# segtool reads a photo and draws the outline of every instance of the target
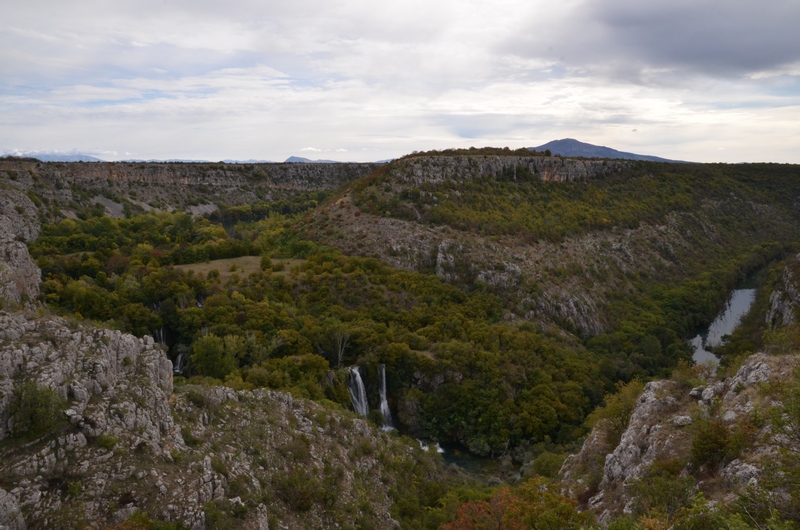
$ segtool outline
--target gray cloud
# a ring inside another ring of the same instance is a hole
[[[793,0],[776,0],[768,2],[757,2],[749,0],[653,0],[645,2],[634,0],[595,0],[575,4],[571,10],[542,30],[526,35],[511,35],[504,48],[524,56],[551,57],[573,67],[606,72],[625,78],[635,77],[644,80],[677,72],[678,76],[696,75],[741,76],[782,68],[800,62],[800,39],[797,35],[796,24],[800,17],[800,3]],[[537,26],[538,18],[534,14],[530,20],[531,26]]]

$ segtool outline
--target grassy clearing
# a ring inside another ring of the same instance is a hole
[[[242,277],[246,277],[252,273],[258,271],[260,266],[260,256],[243,256],[243,257],[214,260],[202,263],[177,265],[174,268],[186,271],[193,271],[197,274],[207,275],[211,270],[215,270],[219,271],[222,282],[227,282],[230,277],[235,273]],[[306,260],[298,259],[272,259],[273,269],[279,269],[283,266],[282,270],[272,273],[278,275],[284,275],[290,271],[292,267],[302,264]],[[230,270],[235,266],[235,270]]]

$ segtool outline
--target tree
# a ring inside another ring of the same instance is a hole
[[[223,339],[212,334],[207,336],[198,338],[192,345],[193,352],[191,356],[192,363],[196,371],[201,375],[222,379],[237,367],[236,361],[232,353],[225,350],[225,345]]]
[[[332,358],[336,363],[337,368],[341,367],[344,354],[350,345],[350,334],[346,325],[337,318],[327,318],[324,323],[322,333],[324,340]]]
[[[588,528],[592,521],[592,515],[578,512],[574,502],[551,490],[549,483],[544,478],[537,478],[527,482],[516,488],[504,487],[493,494],[487,501],[468,501],[460,507],[454,521],[450,523],[442,525],[442,530],[561,530]]]

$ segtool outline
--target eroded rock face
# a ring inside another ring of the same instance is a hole
[[[25,530],[26,526],[17,499],[1,488],[0,489],[0,530]]]
[[[642,476],[644,472],[655,460],[656,456],[672,450],[673,441],[670,436],[664,437],[660,435],[663,420],[678,409],[678,401],[670,395],[675,385],[672,381],[656,381],[647,384],[638,401],[627,428],[621,438],[619,445],[606,458],[603,477],[602,488],[619,481],[625,482]]]
[[[756,410],[767,411],[773,404],[759,389],[762,383],[784,378],[790,374],[798,358],[791,356],[771,356],[757,354],[748,358],[734,376],[719,380],[710,380],[702,386],[688,389],[671,380],[651,382],[645,386],[618,445],[609,452],[599,428],[595,428],[578,454],[568,458],[561,470],[563,493],[581,499],[585,508],[595,511],[601,522],[610,520],[611,516],[632,511],[633,497],[629,489],[636,480],[643,478],[655,462],[690,462],[692,437],[692,426],[695,420],[712,416],[718,421],[731,425],[747,421]],[[725,495],[743,486],[756,486],[764,465],[777,450],[766,433],[754,437],[753,446],[733,460],[714,471],[725,480],[726,491],[716,492],[722,501]],[[595,488],[591,489],[592,474],[602,472]]]
[[[7,407],[13,397],[14,380],[22,376],[43,386],[57,390],[70,404],[70,421],[85,437],[94,438],[104,433],[115,435],[130,430],[139,430],[141,440],[159,452],[162,434],[173,432],[174,425],[167,400],[172,390],[172,364],[149,336],[142,339],[118,331],[84,328],[71,329],[64,320],[57,318],[40,318],[28,313],[11,314],[0,312],[0,400],[0,440],[10,435]]]
[[[32,242],[38,238],[40,231],[40,224],[37,217],[37,208],[27,196],[18,190],[0,188],[0,240],[17,240],[25,242]]]
[[[0,180],[7,176],[9,185],[26,191],[32,189],[41,197],[62,208],[62,215],[72,215],[70,203],[74,200],[81,201],[80,194],[72,194],[72,188],[78,188],[92,198],[84,207],[99,202],[105,206],[108,215],[120,217],[124,203],[119,200],[126,200],[147,210],[151,208],[170,210],[180,207],[195,214],[212,212],[218,209],[215,204],[242,205],[289,196],[297,192],[335,189],[350,181],[366,176],[383,165],[375,163],[269,163],[247,164],[199,163],[139,163],[117,162],[81,163],[45,163],[27,159],[2,159],[0,163]]]
[[[27,301],[34,301],[39,295],[39,288],[41,280],[41,271],[32,260],[24,243],[18,241],[0,240],[0,299],[17,304]]]
[[[766,317],[766,323],[773,328],[790,325],[795,322],[795,309],[800,306],[800,290],[797,285],[797,281],[794,270],[798,265],[798,261],[800,261],[800,255],[794,257],[783,270],[779,286],[771,294],[769,302],[770,308]]]
[[[0,459],[0,472],[8,482],[18,485],[8,493],[18,500],[22,512],[43,515],[34,526],[43,527],[61,524],[45,516],[60,513],[65,519],[72,515],[60,512],[62,490],[53,491],[53,483],[66,488],[69,482],[80,485],[82,494],[90,495],[101,491],[121,476],[119,470],[109,470],[102,465],[114,456],[111,445],[160,456],[184,445],[172,417],[168,399],[172,391],[172,364],[149,336],[143,340],[120,332],[72,325],[57,317],[43,317],[27,312],[12,314],[0,311],[0,439],[10,437],[14,419],[9,412],[9,405],[15,400],[16,382],[25,380],[55,390],[69,404],[65,414],[70,423],[54,438],[50,435],[26,445],[24,450],[7,449]],[[98,445],[101,435],[106,443]],[[90,518],[92,509],[85,514]]]
[[[41,274],[29,255],[25,242],[32,242],[39,236],[40,225],[36,215],[37,211],[30,199],[18,190],[0,188],[0,300],[17,304],[25,301],[34,300],[38,297]]]
[[[529,157],[482,155],[464,155],[462,156],[435,156],[405,159],[398,162],[397,174],[407,181],[415,185],[426,183],[439,183],[447,180],[460,181],[484,177],[496,178],[501,177],[513,180],[535,177],[545,181],[564,182],[587,178],[594,178],[616,172],[631,166],[630,162],[618,160],[585,160],[572,158],[550,157]]]

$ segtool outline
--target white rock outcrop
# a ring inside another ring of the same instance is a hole
[[[609,453],[599,429],[593,430],[578,454],[568,458],[561,470],[563,492],[568,495],[582,498],[585,507],[597,513],[601,522],[631,509],[633,497],[629,487],[637,480],[645,476],[655,462],[690,462],[694,420],[714,415],[715,419],[731,426],[749,421],[754,412],[768,410],[772,405],[771,399],[758,390],[760,384],[786,377],[793,372],[798,358],[790,356],[769,356],[762,353],[750,356],[733,376],[725,379],[708,381],[703,385],[688,390],[672,380],[649,382],[639,397],[635,408],[617,446]],[[754,435],[751,446],[736,458],[713,471],[725,480],[729,491],[748,486],[756,486],[764,465],[777,450],[769,436]],[[602,465],[602,476],[594,490],[587,489],[592,473],[596,473]],[[687,466],[684,473],[691,471]]]
[[[39,236],[40,226],[36,216],[37,210],[29,198],[19,191],[11,189],[0,189],[0,301],[4,300],[16,304],[29,300],[34,300],[39,296],[40,271],[30,257],[25,243],[33,241]]]

